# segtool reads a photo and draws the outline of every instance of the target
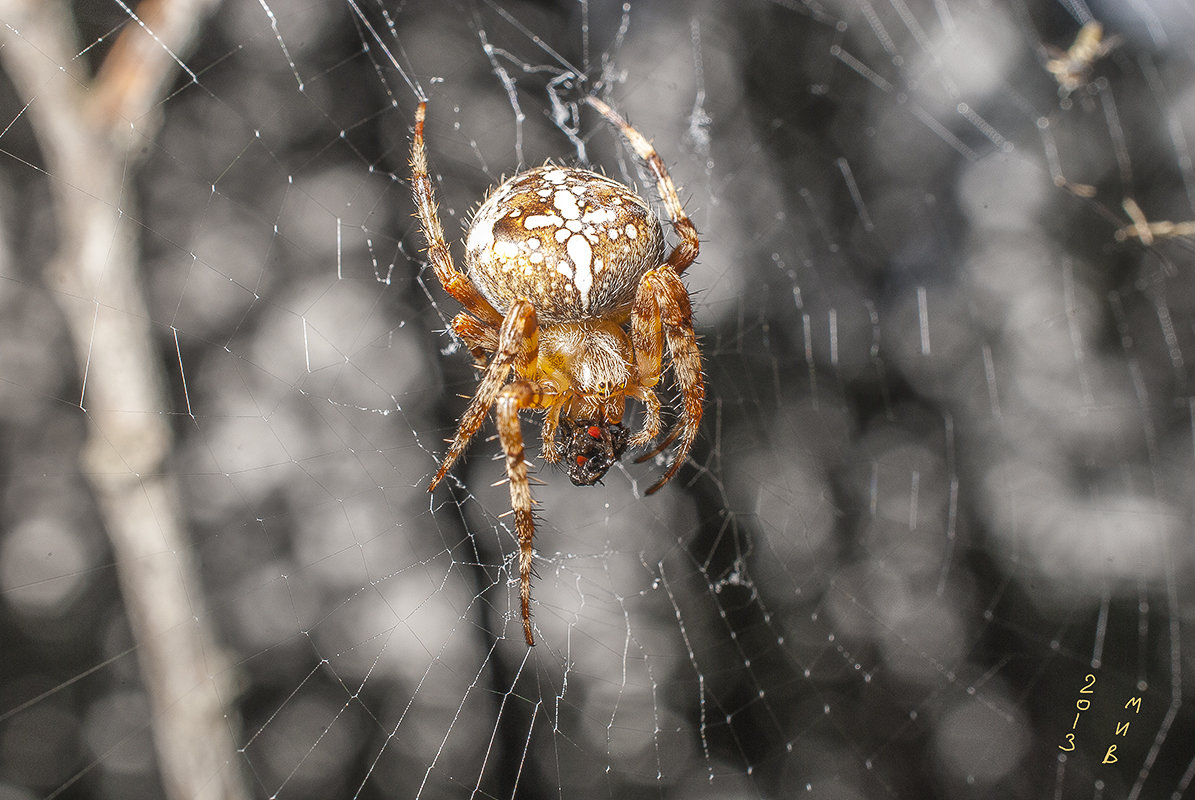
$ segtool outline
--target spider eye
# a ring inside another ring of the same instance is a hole
[[[596,440],[601,438],[601,429],[596,426],[590,426],[587,432],[590,437]]]

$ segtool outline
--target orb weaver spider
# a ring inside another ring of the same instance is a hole
[[[639,461],[650,459],[677,442],[671,465],[646,494],[654,493],[673,478],[691,450],[702,415],[704,383],[689,294],[680,277],[699,255],[698,235],[658,154],[650,143],[604,102],[589,96],[585,100],[619,130],[637,156],[648,164],[679,241],[666,257],[664,231],[650,204],[626,185],[587,169],[549,164],[518,173],[492,190],[473,216],[466,235],[465,273],[455,267],[439,220],[424,140],[426,101],[417,105],[410,163],[413,194],[429,260],[440,284],[463,308],[450,325],[484,371],[428,492],[435,490],[494,407],[518,538],[522,621],[526,643],[533,647],[530,595],[535,525],[519,411],[543,411],[542,456],[549,464],[563,462],[574,485],[593,485],[632,447],[645,447],[661,434],[661,402],[654,391],[663,376],[665,347],[682,400],[681,416],[669,434]],[[621,425],[627,398],[635,398],[644,408],[641,428],[632,435]]]

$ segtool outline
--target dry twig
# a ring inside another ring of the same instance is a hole
[[[1132,223],[1115,231],[1115,241],[1124,241],[1130,238],[1137,238],[1146,246],[1152,245],[1157,238],[1175,238],[1195,236],[1195,220],[1179,222],[1167,221],[1150,222],[1138,204],[1131,198],[1126,197],[1121,204]]]
[[[168,796],[177,800],[248,798],[232,733],[238,727],[225,706],[234,694],[233,673],[215,642],[179,506],[177,485],[164,467],[172,439],[165,414],[168,404],[138,272],[138,244],[130,177],[131,141],[151,139],[157,133],[158,115],[151,113],[202,22],[216,0],[147,0],[139,5],[94,80],[83,73],[67,5],[59,0],[0,0],[0,54],[8,73],[28,104],[26,112],[45,155],[61,240],[44,276],[67,320],[84,384],[80,404],[88,422],[82,469],[90,481],[115,552],[122,593],[136,641],[142,674],[151,702],[154,739]]]

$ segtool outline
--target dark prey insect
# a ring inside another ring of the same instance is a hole
[[[605,103],[590,96],[587,102],[612,123],[652,172],[679,241],[667,255],[663,228],[648,202],[622,183],[588,170],[549,164],[519,173],[492,190],[473,217],[466,236],[465,272],[454,266],[438,215],[424,141],[425,102],[417,106],[411,160],[413,192],[430,262],[441,285],[463,308],[450,325],[483,369],[477,390],[462,416],[450,447],[427,490],[434,491],[494,407],[518,538],[522,620],[527,645],[533,645],[530,604],[534,519],[519,411],[543,411],[542,456],[547,463],[563,463],[574,485],[593,485],[632,447],[647,447],[661,432],[661,404],[655,390],[663,375],[665,348],[682,401],[677,424],[641,461],[677,443],[672,463],[646,494],[653,494],[673,477],[690,452],[702,415],[704,383],[689,294],[679,277],[698,257],[698,233],[684,210],[663,162],[650,143]],[[643,426],[632,435],[622,424],[627,397],[643,405]]]

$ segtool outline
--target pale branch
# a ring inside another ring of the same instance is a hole
[[[67,6],[60,0],[0,0],[3,65],[27,104],[26,112],[45,157],[57,217],[58,247],[46,269],[46,281],[66,318],[83,382],[79,403],[88,424],[81,468],[93,488],[103,522],[114,549],[121,588],[151,705],[153,735],[167,795],[175,800],[249,798],[235,742],[239,720],[228,709],[237,692],[236,673],[216,641],[182,516],[177,483],[164,467],[173,441],[166,413],[169,406],[139,274],[138,229],[132,192],[130,141],[155,137],[160,115],[151,114],[213,2],[209,0],[148,0],[138,7],[93,81],[84,70]]]

